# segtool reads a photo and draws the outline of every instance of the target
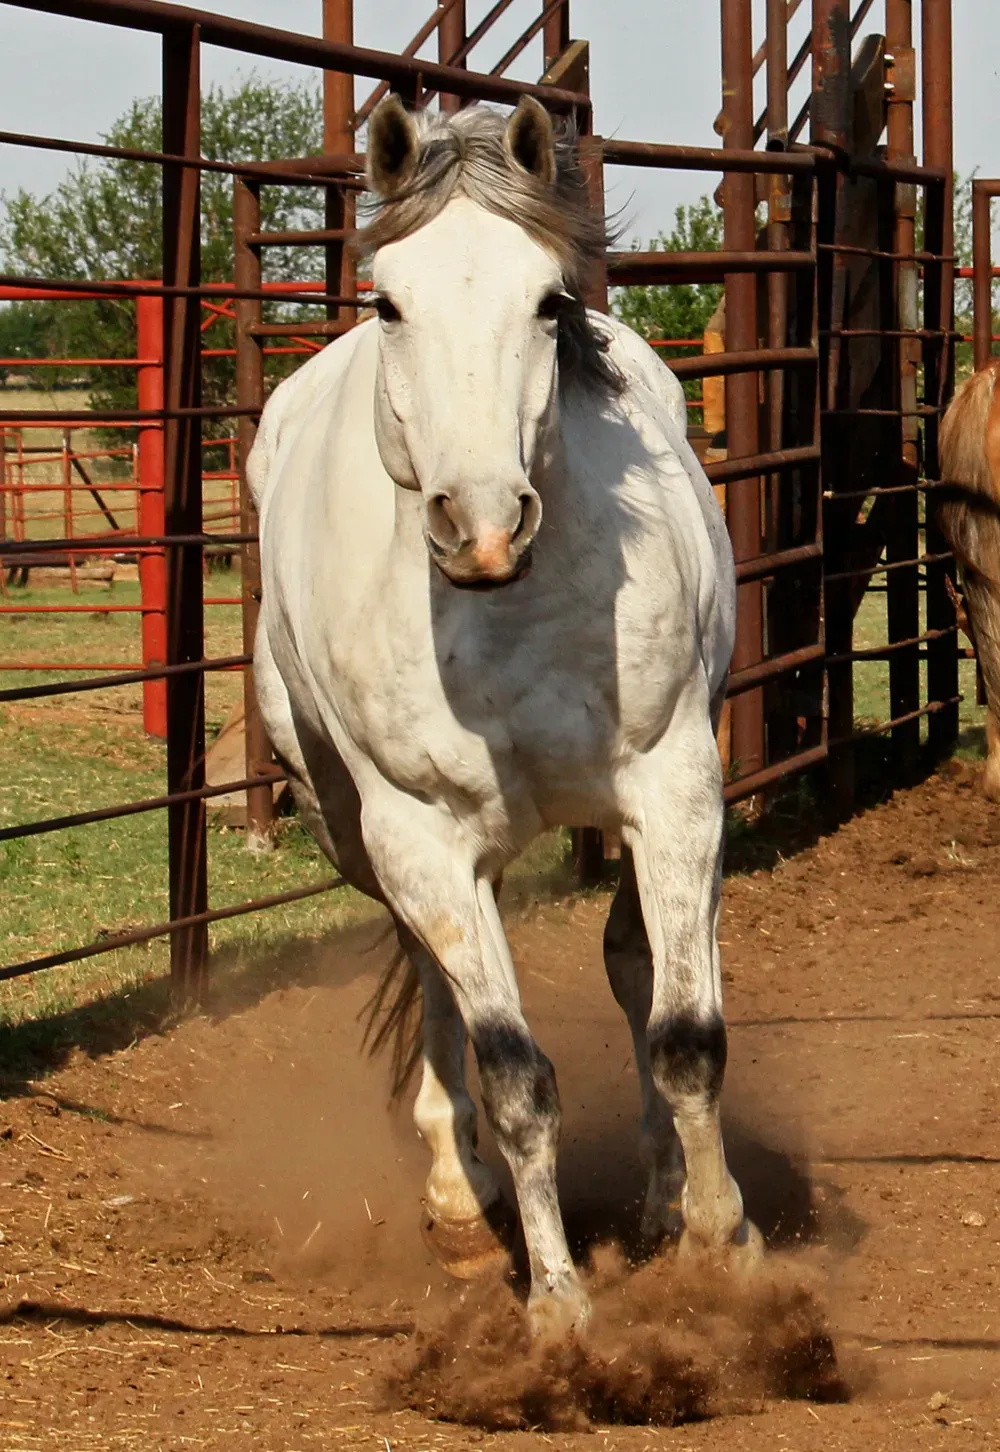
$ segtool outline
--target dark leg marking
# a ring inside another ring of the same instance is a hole
[[[718,1099],[723,1083],[727,1057],[727,1045],[725,1025],[721,1017],[716,1015],[707,1020],[701,1020],[690,1014],[679,1014],[649,1029],[650,1058],[655,1079],[669,1100],[704,1094],[713,1102]]]

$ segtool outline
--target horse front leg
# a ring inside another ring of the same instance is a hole
[[[653,981],[646,1040],[652,1084],[670,1107],[683,1152],[686,1176],[679,1203],[684,1225],[680,1251],[708,1250],[752,1261],[760,1255],[760,1232],[744,1217],[742,1197],[726,1163],[720,1120],[720,1100],[727,1055],[717,934],[720,892],[723,815],[719,758],[708,720],[676,726],[640,764],[632,781],[633,825],[623,834],[633,854],[637,887],[652,955]],[[661,1221],[668,1225],[672,1206],[660,1206]],[[661,1181],[665,1192],[672,1190],[669,1175]]]
[[[523,1014],[513,966],[490,880],[475,873],[468,849],[450,816],[436,807],[384,789],[375,802],[366,799],[362,818],[366,848],[391,908],[441,969],[477,1058],[484,1109],[499,1148],[511,1170],[530,1266],[529,1315],[535,1334],[553,1338],[585,1323],[590,1306],[569,1253],[556,1188],[556,1157],[561,1124],[561,1110],[553,1067],[534,1041]],[[433,1065],[429,1102],[438,1099],[432,1079],[454,1078],[455,1037]],[[456,1032],[446,1013],[438,1040],[432,1027],[431,1045]]]
[[[417,971],[422,995],[422,1076],[413,1111],[416,1129],[430,1150],[432,1162],[426,1185],[421,1230],[425,1243],[446,1270],[461,1280],[479,1277],[508,1260],[509,1223],[495,1176],[477,1155],[477,1111],[467,1087],[465,1068],[467,1034],[451,989],[441,968],[401,922],[396,924],[401,946]]]

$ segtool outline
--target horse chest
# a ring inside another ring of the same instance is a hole
[[[434,655],[402,650],[396,638],[393,661],[386,660],[379,691],[356,696],[360,733],[383,774],[408,791],[452,797],[466,810],[492,820],[529,825],[590,822],[614,815],[614,771],[645,738],[657,732],[667,706],[666,692],[658,688],[659,671],[647,661],[643,691],[632,689],[637,671],[623,670],[622,642],[616,639],[613,612],[581,609],[568,624],[541,622],[514,630],[490,622],[490,628],[438,630]]]

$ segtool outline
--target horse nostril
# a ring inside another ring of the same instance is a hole
[[[460,541],[460,532],[451,513],[449,495],[442,493],[430,498],[427,504],[428,530],[435,542],[441,546],[454,548]]]
[[[517,543],[521,537],[527,533],[532,532],[536,521],[536,513],[533,496],[529,493],[525,493],[520,496],[520,512],[516,526],[511,537],[512,543]]]

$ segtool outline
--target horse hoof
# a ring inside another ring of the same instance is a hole
[[[436,1216],[425,1206],[421,1221],[421,1234],[425,1244],[445,1271],[457,1279],[470,1280],[481,1278],[506,1267],[513,1238],[514,1217],[504,1201],[498,1199],[480,1216],[459,1220]]]
[[[678,1197],[666,1205],[648,1200],[644,1208],[640,1225],[640,1242],[643,1252],[650,1255],[677,1243],[684,1231],[684,1224]]]
[[[762,1234],[753,1222],[745,1217],[728,1242],[722,1247],[713,1246],[693,1236],[688,1229],[683,1232],[678,1243],[677,1252],[679,1260],[690,1261],[716,1259],[728,1270],[740,1276],[748,1277],[756,1272],[764,1260],[765,1248]]]
[[[528,1316],[532,1335],[536,1342],[552,1344],[562,1342],[573,1334],[583,1331],[590,1320],[591,1304],[582,1286],[575,1280],[558,1290],[546,1291],[529,1297]]]

